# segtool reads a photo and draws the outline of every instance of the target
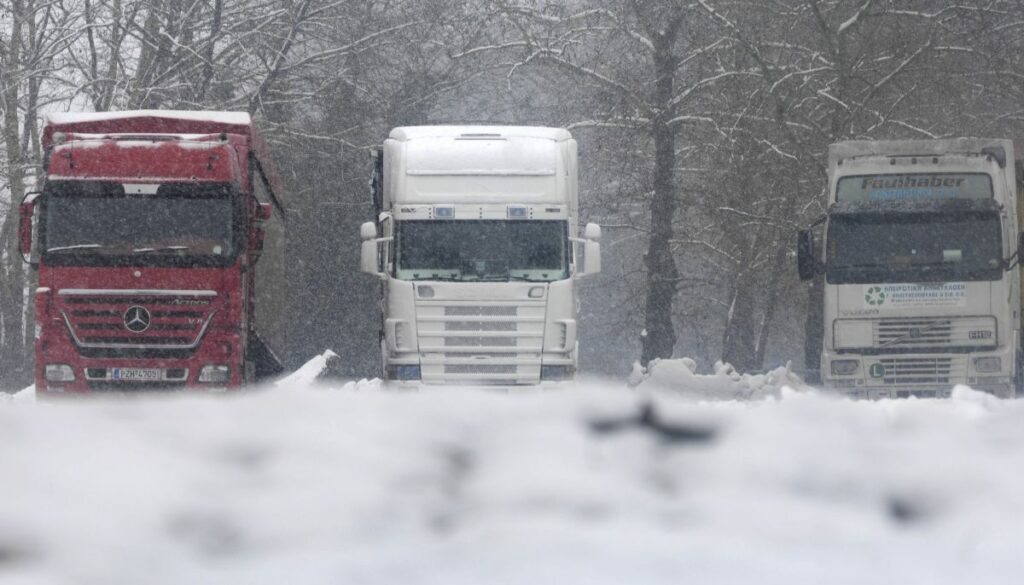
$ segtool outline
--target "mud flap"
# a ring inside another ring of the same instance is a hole
[[[252,363],[254,367],[256,380],[260,380],[283,373],[285,369],[281,361],[269,346],[255,333],[251,333],[246,360]]]

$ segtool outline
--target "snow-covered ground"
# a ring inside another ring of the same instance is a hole
[[[697,376],[684,362],[666,362],[634,375],[633,386],[586,380],[552,390],[478,391],[464,389],[382,390],[376,381],[329,386],[315,384],[316,363],[274,387],[236,395],[179,395],[35,402],[28,391],[0,406],[0,583],[478,584],[483,583],[781,583],[1021,583],[1024,567],[1024,401],[1000,401],[962,387],[951,400],[852,402],[810,392],[783,368],[763,377],[739,376],[724,366],[714,376]]]

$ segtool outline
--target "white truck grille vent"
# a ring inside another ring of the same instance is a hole
[[[884,319],[875,321],[873,329],[873,343],[874,347],[913,348],[939,348],[960,346],[977,347],[995,345],[995,320],[990,317],[961,317],[959,318],[895,319]]]
[[[444,312],[446,316],[516,316],[518,307],[514,306],[446,306]]]
[[[443,367],[446,374],[517,374],[517,369],[515,365],[460,364],[448,364]]]
[[[539,380],[541,356],[543,349],[545,303],[541,301],[483,301],[469,302],[434,300],[418,300],[417,305],[417,319],[423,380],[427,382],[474,382],[509,383]]]
[[[964,359],[948,358],[895,358],[893,359],[883,359],[878,362],[884,369],[881,382],[895,385],[934,384],[943,385],[950,384],[951,379],[961,379],[965,374],[966,364]]]

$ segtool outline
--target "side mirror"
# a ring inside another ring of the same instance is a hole
[[[599,242],[601,240],[602,234],[600,225],[593,223],[588,223],[585,227],[584,233],[584,237],[595,242]]]
[[[589,276],[597,274],[601,272],[601,252],[599,242],[589,239],[584,241],[583,246],[584,251],[583,272],[582,276]]]
[[[379,243],[374,239],[365,239],[361,245],[361,254],[360,263],[361,271],[366,273],[380,276],[381,272],[379,262]]]
[[[273,205],[269,203],[258,203],[256,209],[256,221],[267,221],[271,219],[273,215]]]
[[[818,263],[814,253],[814,238],[813,233],[809,230],[800,230],[797,234],[797,267],[800,280],[805,281],[813,279],[818,272]]]
[[[374,222],[366,222],[360,225],[360,235],[362,240],[370,240],[378,238],[377,226]]]
[[[372,274],[380,278],[386,278],[386,274],[382,268],[381,248],[381,244],[392,241],[393,237],[388,237],[384,238],[378,237],[377,225],[373,222],[366,222],[360,225],[360,235],[363,240],[361,246],[360,267],[362,272]]]
[[[19,207],[19,250],[25,262],[30,262],[33,242],[33,222],[35,211],[35,206],[36,200],[40,194],[39,192],[29,192],[23,199]]]

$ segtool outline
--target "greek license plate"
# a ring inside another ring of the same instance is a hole
[[[112,379],[123,381],[157,381],[161,380],[162,374],[162,370],[158,369],[128,368],[114,368],[112,372]]]

